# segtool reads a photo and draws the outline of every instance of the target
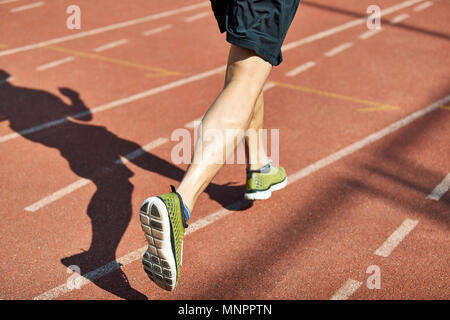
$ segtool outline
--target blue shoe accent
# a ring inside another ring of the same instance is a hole
[[[185,204],[183,202],[184,208],[185,221],[187,221],[190,217],[191,214],[189,210]]]

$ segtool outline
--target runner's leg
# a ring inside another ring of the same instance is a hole
[[[258,105],[257,101],[262,91],[263,86],[273,66],[252,51],[235,45],[231,45],[226,75],[226,82],[224,88],[204,116],[200,127],[201,133],[198,138],[201,143],[197,143],[194,152],[193,160],[177,190],[187,207],[192,210],[198,197],[215,176],[227,158],[234,150],[238,141],[242,140],[245,132],[249,127],[255,115],[259,115],[255,110]],[[223,138],[208,140],[207,133],[213,131],[217,133]],[[235,130],[240,133],[235,137],[227,134],[227,130]]]

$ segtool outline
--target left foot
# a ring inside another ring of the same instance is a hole
[[[180,269],[182,262],[182,249],[184,233],[187,226],[183,203],[180,196],[172,186],[172,192],[167,194],[151,197],[145,200],[141,206],[140,213],[141,227],[145,234],[148,244],[148,249],[145,253],[142,260],[144,269],[150,279],[163,289],[170,291],[174,290],[178,282],[180,273]]]

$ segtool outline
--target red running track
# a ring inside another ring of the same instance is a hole
[[[280,131],[280,161],[291,179],[288,187],[274,194],[271,199],[246,208],[242,201],[245,165],[226,165],[198,201],[185,240],[180,284],[172,294],[161,290],[148,280],[139,261],[145,244],[138,217],[139,204],[149,195],[164,193],[182,178],[186,165],[176,165],[170,161],[175,141],[170,141],[171,132],[202,116],[221,88],[228,46],[219,33],[208,2],[188,1],[183,4],[170,0],[155,4],[144,1],[82,2],[82,30],[68,30],[65,25],[69,0],[16,11],[34,1],[0,2],[1,14],[0,69],[11,77],[0,85],[0,125],[1,251],[0,299],[449,299],[449,246],[450,192],[445,192],[450,170],[448,137],[450,133],[449,63],[449,4],[444,1],[376,1],[382,10],[382,31],[370,35],[363,18],[373,1],[303,1],[285,41],[284,62],[273,70],[269,80],[273,85],[265,91],[266,127]],[[379,289],[368,289],[368,266],[378,266],[381,281]],[[125,156],[142,147],[148,151],[125,163]],[[79,266],[82,277],[67,271],[70,265]],[[439,199],[429,199],[435,189]]]

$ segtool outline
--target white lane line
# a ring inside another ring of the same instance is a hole
[[[20,1],[18,0],[0,0],[0,4],[5,4]]]
[[[351,42],[346,42],[324,53],[325,56],[330,57],[334,56],[353,46],[353,43]]]
[[[411,123],[431,112],[437,109],[442,105],[450,101],[450,95],[448,95],[440,100],[435,102],[423,109],[421,109],[379,131],[372,134],[363,139],[356,142],[346,147],[327,157],[322,159],[292,175],[288,180],[288,184],[292,183],[332,163],[361,149],[366,146],[375,142],[386,136]]]
[[[282,51],[287,51],[312,42],[328,37],[335,34],[363,24],[367,21],[364,19],[357,19],[327,30],[321,32],[317,34],[289,43],[282,46]]]
[[[1,86],[6,83],[9,82],[11,83],[15,81],[16,79],[13,77],[8,77],[8,78],[1,80],[0,81],[0,86]]]
[[[145,154],[149,151],[154,149],[168,142],[170,140],[166,138],[159,138],[130,153],[126,155],[115,161],[115,164],[120,165],[124,165],[133,160]]]
[[[122,39],[117,41],[103,45],[92,50],[95,52],[100,52],[126,44],[129,41],[126,39]]]
[[[210,1],[204,1],[199,3],[159,13],[144,17],[110,25],[103,27],[97,28],[67,36],[56,38],[49,40],[28,45],[7,50],[0,51],[0,56],[3,56],[13,54],[30,50],[55,44],[67,41],[86,37],[94,35],[135,25],[168,17],[181,13],[194,10],[203,7],[210,6]]]
[[[289,77],[293,77],[315,66],[317,64],[315,63],[316,62],[310,61],[297,67],[285,73],[286,76]]]
[[[128,254],[114,261],[112,261],[105,265],[85,274],[77,280],[78,289],[112,272],[137,260],[141,260],[144,253],[147,249],[147,245],[131,252]],[[188,229],[186,229],[185,237],[219,220],[243,207],[244,203],[242,201],[228,206],[190,224]],[[57,298],[73,290],[68,287],[66,283],[64,283],[33,298],[33,300],[49,300]]]
[[[141,34],[144,36],[149,36],[169,29],[173,27],[171,24],[169,24],[156,28],[146,31]]]
[[[450,189],[450,172],[442,181],[441,183],[436,186],[433,190],[427,197],[427,199],[438,201],[439,201],[444,194]]]
[[[346,30],[366,23],[366,18],[360,18],[343,24],[338,26],[318,33],[296,41],[283,45],[282,48],[283,51],[289,50],[330,36],[335,34]],[[408,0],[388,8],[381,10],[380,15],[385,16],[392,13],[403,9],[416,4],[424,0]]]
[[[77,283],[77,288],[80,288],[118,269],[122,266],[124,266],[136,260],[141,259],[147,247],[143,247],[128,254],[120,258],[81,276],[76,279]],[[33,300],[51,300],[68,293],[72,291],[66,283],[64,283],[33,298]]]
[[[376,29],[370,30],[360,35],[359,38],[364,40],[369,38],[375,35],[383,30],[382,28],[378,28],[380,29]]]
[[[296,181],[305,177],[357,150],[401,128],[438,108],[443,104],[450,101],[450,94],[444,98],[402,119],[379,131],[323,159],[316,162],[292,175],[288,176],[289,185]],[[142,259],[142,255],[148,246],[145,246],[136,250],[89,273],[85,277],[89,278],[83,280],[82,286],[96,279],[100,278],[117,269],[122,265],[124,266],[137,260]],[[186,235],[190,234],[215,222],[230,214],[235,210],[242,208],[244,203],[241,200],[228,206],[192,223],[187,230]],[[54,299],[74,289],[68,289],[65,283],[34,298],[35,299]],[[95,278],[91,278],[90,275],[95,275]]]
[[[75,59],[73,56],[69,56],[69,57],[48,63],[37,67],[36,68],[37,71],[43,71],[60,65],[65,63],[73,61]]]
[[[272,82],[267,82],[264,86],[262,91],[264,92],[273,88],[276,86],[276,83]]]
[[[210,5],[210,2],[206,2],[183,8],[127,22],[93,30],[68,37],[59,38],[33,45],[4,51],[0,51],[0,56],[33,49],[39,47],[73,39],[89,35],[116,29],[124,25],[126,26],[159,18],[171,15],[181,12],[180,10],[186,11],[201,6]],[[284,46],[284,51],[290,50],[302,45],[322,39],[355,26],[365,23],[365,19],[359,19],[330,29],[326,30],[291,43]],[[27,129],[0,137],[0,143],[51,127],[65,123],[68,119],[62,118],[35,126]],[[102,111],[114,106],[114,107],[124,103],[128,98],[131,101],[138,100],[140,95],[151,95],[154,90],[158,92],[165,91],[165,85],[148,91],[115,101],[91,110],[93,113]],[[386,15],[424,0],[409,0],[389,8],[381,11]],[[211,71],[191,77],[206,78]],[[74,117],[82,117],[90,112],[82,112],[71,116]],[[168,85],[175,87],[182,85],[178,83],[180,80]],[[224,71],[227,66],[222,66],[220,70],[215,73]],[[186,83],[191,82],[188,78]],[[207,76],[202,77],[203,74]],[[197,79],[192,80],[196,81]]]
[[[331,300],[347,300],[362,284],[362,282],[351,279],[348,279],[342,286],[330,299]]]
[[[200,117],[192,121],[185,124],[184,127],[191,129],[194,129],[195,128],[197,123],[199,123],[202,119],[202,117]]]
[[[174,88],[206,78],[224,71],[227,66],[222,66],[196,75],[195,75],[169,83],[131,96],[113,101],[100,106],[95,107],[91,110],[85,111],[70,115],[70,116],[51,121],[17,132],[5,135],[0,137],[0,143],[37,132],[54,126],[60,125],[66,122],[71,118],[79,119],[91,113],[93,114],[118,107],[128,103],[133,102],[158,93],[170,90]]]
[[[418,111],[392,124],[384,129],[377,132],[325,158],[324,158],[309,166],[290,176],[289,183],[291,183],[308,175],[352,153],[378,140],[387,135],[412,122],[432,111],[438,108],[443,104],[450,100],[450,94],[448,96],[432,104],[426,108]],[[37,202],[24,209],[27,211],[35,211],[67,194],[71,190],[75,187],[82,187],[76,184],[72,184]]]
[[[396,24],[401,22],[408,18],[409,18],[409,14],[405,13],[401,14],[397,16],[390,20],[391,25],[392,24]]]
[[[52,39],[50,40],[12,49],[0,51],[0,56],[8,55],[54,44],[85,37],[113,30],[163,18],[183,12],[194,10],[200,7],[210,6],[210,2],[206,1],[193,5],[160,13],[153,15],[137,19],[102,27],[68,36]],[[366,23],[366,18],[361,18],[327,30],[323,31],[319,33],[287,44],[282,47],[284,51],[292,49],[317,40],[322,39],[337,33],[362,24]],[[420,2],[424,0],[409,0],[385,9],[380,12],[383,15],[387,15]]]
[[[82,178],[71,184],[38,201],[25,208],[24,210],[30,212],[35,212],[40,209],[52,203],[92,182],[92,181],[88,179]],[[141,148],[134,151],[123,157],[121,157],[117,160],[115,162],[116,165],[124,165],[130,161],[163,144],[169,141],[168,139],[164,138],[159,138],[146,145]]]
[[[206,17],[210,15],[212,13],[209,11],[205,11],[207,12],[202,12],[198,14],[185,18],[185,22],[190,22]]]
[[[426,2],[421,4],[413,8],[415,9],[412,9],[416,12],[419,12],[433,5],[433,2],[432,1],[428,1]]]
[[[41,1],[39,2],[33,3],[31,4],[18,7],[13,8],[9,11],[12,13],[18,12],[34,8],[40,7],[45,5],[45,2]]]
[[[375,250],[374,254],[384,257],[388,257],[392,252],[400,243],[415,227],[418,223],[418,220],[405,219],[398,229],[397,228],[379,248]]]
[[[75,190],[79,189],[84,186],[90,183],[92,181],[91,180],[83,178],[67,186],[29,206],[24,209],[26,211],[30,212],[34,212],[47,205],[71,193]]]

